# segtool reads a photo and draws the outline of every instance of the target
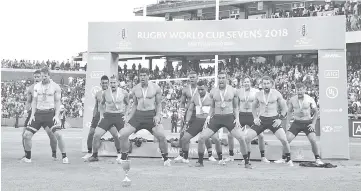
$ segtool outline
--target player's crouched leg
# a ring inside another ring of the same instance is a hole
[[[58,146],[60,151],[61,151],[62,155],[62,161],[64,164],[68,164],[69,162],[69,160],[66,154],[65,146],[65,142],[63,136],[63,134],[61,130],[61,126],[60,125],[56,125],[51,128],[52,133],[54,134],[58,142]]]
[[[161,151],[164,162],[164,166],[171,166],[170,162],[172,161],[168,158],[168,144],[165,135],[164,129],[162,124],[157,124],[152,130],[153,133],[156,138],[158,139],[159,143],[159,147]]]

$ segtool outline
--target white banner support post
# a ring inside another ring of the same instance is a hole
[[[218,55],[215,55],[215,87],[219,86],[218,85]],[[215,20],[219,20],[219,16],[220,0],[216,0],[216,8],[215,15],[216,13],[215,17]],[[222,139],[223,137],[223,129],[222,127],[219,131],[219,138]]]

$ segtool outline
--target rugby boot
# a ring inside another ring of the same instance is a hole
[[[182,162],[183,163],[188,164],[189,163],[189,159],[184,159],[183,157]]]
[[[171,160],[169,159],[165,161],[164,162],[164,166],[169,166],[167,167],[171,166],[171,162],[170,164]]]
[[[316,164],[321,165],[325,164],[320,160],[322,159],[317,159],[315,160]]]
[[[116,160],[119,164],[119,162],[121,159],[121,154],[119,153],[118,152]]]
[[[221,160],[217,163],[220,165],[226,165],[226,162],[223,160]]]
[[[217,160],[212,156],[211,156],[207,159],[212,162],[216,162]]]
[[[227,162],[233,162],[234,160],[234,156],[229,156],[224,160]]]
[[[245,168],[249,169],[253,169],[252,165],[249,163],[247,164],[245,164]]]
[[[81,158],[83,159],[87,159],[91,157],[92,155],[92,153],[88,153]]]
[[[270,162],[266,157],[262,157],[261,160],[261,162],[266,163],[270,163]]]
[[[99,161],[98,157],[94,157],[92,156],[88,158],[87,161],[90,162],[94,162]]]
[[[21,161],[27,163],[31,163],[31,159],[29,159],[25,157],[21,159]]]
[[[69,160],[68,157],[64,157],[62,160],[62,163],[65,164],[69,164]]]
[[[291,167],[295,166],[294,165],[292,161],[293,160],[291,160],[287,162],[287,165]]]
[[[277,164],[282,164],[286,163],[285,159],[280,159],[273,162]]]
[[[182,162],[183,157],[179,155],[180,156],[178,156],[173,160],[177,163]]]
[[[55,152],[54,154],[53,152],[52,157],[53,161],[57,161],[58,160]]]
[[[204,164],[197,161],[195,165],[195,167],[204,167]]]

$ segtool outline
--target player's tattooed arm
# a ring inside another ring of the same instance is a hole
[[[208,117],[210,118],[213,117],[215,109],[215,101],[213,97],[213,90],[211,90],[211,93],[210,91],[209,96],[212,101],[211,100],[211,105]]]
[[[309,98],[311,99],[311,103],[310,104],[311,110],[313,114],[312,119],[312,124],[315,125],[316,125],[317,120],[319,116],[319,113],[316,102],[315,101],[313,98]]]
[[[60,116],[60,112],[61,98],[61,90],[60,86],[56,84],[54,99],[55,107],[55,116]]]
[[[259,116],[258,117],[259,113],[258,111],[259,103],[259,98],[258,100],[260,92],[257,92],[255,96],[255,99],[252,104],[252,114],[254,119],[258,118]]]
[[[277,92],[276,96],[277,94],[277,99],[278,105],[279,105],[281,109],[281,114],[280,112],[281,118],[285,118],[287,114],[288,109],[287,105],[286,100],[284,100],[280,92],[276,91]]]
[[[189,122],[193,113],[193,110],[195,106],[194,101],[192,101],[189,105],[188,111],[187,111],[186,116],[186,120],[185,120],[187,124]]]
[[[137,86],[135,86],[131,91],[129,97],[131,97],[133,100],[133,106],[128,114],[128,119],[131,119],[134,114],[136,111],[138,104],[138,99],[135,94],[135,93]]]
[[[155,96],[156,116],[160,117],[161,116],[162,106],[162,93],[161,89],[157,84],[156,86],[156,94]]]
[[[287,104],[288,104],[288,110],[286,122],[286,128],[288,128],[291,120],[291,118],[293,114],[293,106],[292,102],[294,98],[291,98]]]
[[[235,89],[233,89],[234,93],[233,102],[233,113],[235,117],[236,121],[239,121],[239,98],[237,92],[237,90]]]

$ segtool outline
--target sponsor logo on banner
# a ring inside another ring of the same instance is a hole
[[[94,79],[96,78],[100,78],[106,73],[103,71],[92,71],[90,75],[90,77]]]
[[[296,40],[296,45],[293,46],[296,47],[306,47],[313,46],[312,41],[313,40],[307,37],[308,35],[308,28],[306,24],[302,24],[298,30],[299,30],[300,38]]]
[[[327,88],[326,91],[326,96],[331,99],[333,99],[337,97],[338,95],[338,89],[336,87],[332,86],[331,86]]]
[[[132,48],[132,43],[126,39],[128,39],[128,33],[126,28],[122,28],[118,35],[120,38],[120,42],[118,44],[118,49],[121,50],[131,50]]]
[[[324,55],[323,54],[322,58],[342,58],[342,56],[336,53],[328,53]]]
[[[91,90],[92,96],[95,97],[96,93],[99,91],[101,91],[101,88],[98,86],[94,86]]]
[[[322,131],[326,133],[333,133],[340,132],[342,128],[342,126],[335,126],[327,125],[322,127]]]
[[[339,70],[325,70],[324,73],[324,77],[327,78],[338,79],[339,77]]]
[[[353,124],[353,137],[361,137],[361,121],[354,121]]]
[[[340,111],[340,113],[344,110],[341,108],[332,108],[330,109],[322,109],[322,112],[329,113],[339,113]]]

